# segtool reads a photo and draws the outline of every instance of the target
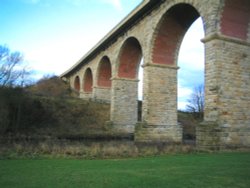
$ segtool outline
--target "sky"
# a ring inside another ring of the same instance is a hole
[[[79,60],[84,55],[141,2],[143,0],[0,0],[0,45],[7,45],[13,51],[19,51],[23,53],[25,60],[34,72],[34,78],[38,79],[45,75],[51,74],[59,75],[64,72]],[[193,87],[203,83],[204,58],[203,45],[199,40],[203,37],[203,33],[201,20],[198,20],[190,29],[181,47],[178,64],[180,68],[178,72],[178,108],[184,109],[186,104],[187,99],[192,92]]]

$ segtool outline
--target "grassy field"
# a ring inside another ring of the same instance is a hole
[[[34,159],[0,160],[0,187],[4,188],[25,187],[77,187],[107,187],[109,188],[116,187],[120,188],[127,187],[131,188],[136,187],[144,188],[149,187],[168,187],[173,188],[177,187],[204,188],[250,188],[250,153],[218,153],[216,154],[200,154],[178,155],[171,155],[130,159],[94,160],[58,159]]]

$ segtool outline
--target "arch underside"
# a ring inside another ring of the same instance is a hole
[[[93,88],[93,77],[92,72],[90,68],[88,68],[85,73],[84,80],[84,85],[83,89],[84,87],[84,92],[92,92]]]
[[[200,15],[195,8],[188,4],[178,4],[173,7],[164,15],[159,24],[158,27],[155,39],[154,40],[152,54],[152,59],[153,63],[157,64],[174,65],[176,64],[178,52],[183,38],[186,32],[191,25]]]
[[[130,134],[134,132],[134,127],[138,120],[138,83],[137,79],[142,53],[141,46],[136,38],[132,37],[126,39],[121,48],[118,58],[118,72],[117,74],[118,78],[112,80],[112,95],[113,100],[111,102],[111,121],[117,125],[118,129]]]
[[[220,26],[221,30],[221,33],[227,36],[236,38],[247,41],[248,35],[247,37],[248,32],[248,26],[250,22],[250,1],[248,0],[240,0],[242,1],[236,0],[226,0],[225,3],[221,18],[221,22]]]
[[[74,89],[79,92],[80,90],[80,81],[79,76],[76,76],[74,82]]]
[[[111,68],[111,64],[109,58],[105,56],[106,57],[103,57],[100,63],[99,67],[98,82],[98,86],[110,88],[111,86],[111,74],[112,76]]]
[[[121,79],[122,78],[136,79],[138,74],[138,70],[141,58],[142,58],[142,52],[141,47],[137,39],[133,38],[128,38],[130,39],[127,39],[122,47],[119,58],[119,62],[118,75]]]

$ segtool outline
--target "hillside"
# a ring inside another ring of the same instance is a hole
[[[38,138],[48,137],[57,138],[82,139],[91,138],[96,139],[101,138],[123,136],[121,135],[114,135],[106,123],[109,119],[110,111],[110,104],[83,100],[76,97],[76,93],[70,90],[69,86],[56,77],[42,79],[34,85],[27,88],[0,88],[0,134],[3,136],[25,137]],[[178,112],[178,121],[183,127],[184,139],[195,139],[195,126],[200,122],[192,116],[192,114],[184,112]],[[141,110],[141,102],[139,102],[139,110],[138,115],[140,118]]]
[[[38,138],[43,137],[54,137],[58,138],[69,137],[83,137],[91,135],[97,135],[107,132],[105,128],[105,122],[109,120],[109,113],[110,105],[102,103],[98,103],[90,101],[85,101],[75,97],[76,94],[70,90],[69,86],[56,77],[41,79],[39,82],[26,88],[20,88],[0,87],[0,135],[3,137],[13,137],[17,138],[26,137]]]

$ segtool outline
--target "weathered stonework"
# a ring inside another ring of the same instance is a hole
[[[216,122],[203,122],[197,127],[196,128],[196,144],[198,149],[203,150],[216,150],[220,149],[220,138],[221,130]]]
[[[139,126],[135,135],[135,140],[147,141],[151,141],[153,142],[157,141],[174,142],[182,142],[182,129],[177,123],[177,70],[178,68],[174,66],[165,65],[147,64],[147,62],[144,66],[144,98],[142,118],[144,122],[143,126]]]
[[[113,78],[112,81],[111,102],[112,100],[111,107],[111,122],[115,125],[114,128],[117,132],[121,132],[132,133],[134,132],[134,127],[137,122],[138,118],[138,110],[137,93],[138,87],[137,89],[138,81],[139,80],[125,79]]]
[[[92,93],[86,92],[80,92],[79,94],[79,98],[86,99],[87,100],[92,99]]]
[[[250,50],[250,44],[239,40],[217,35],[205,40],[206,53],[206,70],[211,72],[206,72],[206,101],[204,122],[197,130],[197,139],[203,139],[202,143],[197,142],[200,147],[207,147],[211,144],[205,142],[206,140],[202,129],[207,130],[212,121],[213,129],[216,127],[216,132],[211,130],[212,134],[218,135],[215,138],[218,148],[225,148],[246,147],[250,147],[249,129],[250,131],[250,115],[249,111],[250,107],[250,97],[249,93],[250,89],[250,58],[249,54]]]
[[[135,140],[139,142],[182,142],[182,130],[177,121],[177,73],[178,69],[177,60],[180,45],[186,31],[199,15],[203,19],[205,37],[203,41],[205,46],[205,113],[204,122],[197,129],[197,148],[202,149],[219,149],[241,147],[250,147],[250,16],[250,0],[168,0],[164,1],[156,0],[145,0],[133,11],[115,28],[76,64],[61,77],[68,80],[72,88],[79,92],[80,97],[86,99],[110,101],[111,105],[110,126],[116,132],[135,133]],[[142,56],[144,63],[142,123],[137,123],[137,73],[137,59]],[[92,72],[93,80],[91,93],[84,91],[84,85],[87,81],[84,76],[88,69]],[[104,85],[108,85],[108,78],[104,76],[109,75],[113,78],[110,89],[100,86],[100,77],[104,79]],[[100,71],[100,63],[104,60],[110,63],[110,69],[108,64],[103,65],[106,71]],[[78,76],[80,83],[75,85]]]
[[[93,98],[95,101],[105,102],[110,103],[111,99],[111,88],[103,87],[94,87],[93,94],[94,95]]]
[[[135,142],[144,143],[159,143],[164,142],[162,143],[177,144],[182,143],[182,129],[181,125],[177,124],[178,125],[149,125],[145,122],[139,122],[136,124],[135,131]]]

